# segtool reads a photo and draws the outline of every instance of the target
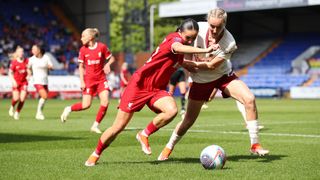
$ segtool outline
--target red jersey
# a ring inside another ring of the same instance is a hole
[[[132,77],[132,79],[136,81],[138,85],[148,89],[160,89],[164,90],[166,88],[171,76],[176,70],[179,64],[183,62],[184,54],[178,54],[174,53],[171,47],[173,43],[178,42],[183,44],[183,40],[179,33],[175,32],[168,35],[164,40],[151,55],[149,59],[141,68],[136,71]]]
[[[10,65],[10,69],[13,73],[13,76],[15,80],[18,84],[20,84],[24,82],[27,82],[27,78],[26,80],[27,75],[28,59],[25,59],[21,62],[17,60],[13,60]]]
[[[106,45],[102,43],[98,42],[97,42],[93,48],[90,48],[86,46],[82,46],[79,53],[78,62],[80,63],[84,63],[85,68],[84,79],[85,83],[89,86],[98,82],[107,80],[106,79],[106,74],[104,73],[103,68],[105,64],[105,60],[110,58],[112,54],[111,53]]]

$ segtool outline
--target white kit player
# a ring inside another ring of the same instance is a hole
[[[245,83],[238,79],[238,77],[233,73],[230,59],[232,54],[236,49],[236,43],[231,33],[225,28],[227,20],[227,14],[222,8],[217,8],[210,11],[207,16],[207,22],[199,22],[199,32],[194,44],[196,47],[205,48],[211,46],[214,44],[218,44],[220,48],[207,55],[206,57],[193,56],[196,62],[190,60],[190,63],[196,63],[199,69],[198,72],[190,74],[193,81],[189,94],[188,100],[187,111],[184,120],[178,123],[168,143],[161,153],[158,158],[160,161],[168,159],[174,147],[196,120],[200,112],[202,106],[209,98],[214,89],[221,89],[223,97],[232,97],[243,104],[246,112],[247,127],[249,134],[251,145],[250,152],[253,154],[264,155],[269,153],[269,150],[263,149],[259,142],[258,133],[259,130],[257,118],[258,118],[255,100],[255,96],[251,92]],[[193,59],[189,57],[188,59]]]
[[[33,56],[29,59],[28,69],[32,71],[33,81],[34,86],[39,94],[40,97],[37,108],[37,112],[35,118],[38,120],[44,120],[45,118],[43,113],[43,109],[46,101],[48,97],[48,71],[53,68],[53,65],[49,57],[45,53],[44,49],[42,48],[38,45],[33,45],[32,48],[32,52]]]

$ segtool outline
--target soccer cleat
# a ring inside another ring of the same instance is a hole
[[[168,160],[169,157],[172,151],[172,150],[167,147],[165,147],[162,151],[160,155],[158,157],[158,161],[163,161]]]
[[[14,114],[14,109],[12,105],[9,110],[9,116],[11,116],[11,118]]]
[[[90,167],[95,166],[96,165],[98,160],[99,160],[99,156],[95,155],[96,154],[91,154],[87,161],[85,162],[85,166]]]
[[[98,133],[96,134],[101,134],[102,133],[100,129],[97,127],[91,127],[90,131],[93,132]]]
[[[151,155],[152,151],[151,153],[151,149],[149,145],[148,139],[149,138],[141,134],[141,131],[137,133],[136,138],[140,143],[141,145],[142,150],[145,154],[150,155]]]
[[[19,112],[15,112],[13,116],[13,117],[15,120],[19,120],[20,114],[19,116]]]
[[[44,120],[45,118],[43,114],[44,113],[39,112],[37,113],[35,118],[38,120]]]
[[[66,106],[68,107],[65,107],[63,112],[60,117],[62,123],[66,122],[67,118],[69,115],[71,111],[71,107],[70,106]]]
[[[207,109],[209,106],[205,103],[204,103],[201,108],[202,109]]]
[[[263,149],[261,145],[258,143],[252,145],[250,150],[251,154],[256,154],[260,156],[263,156],[269,154],[269,150]]]

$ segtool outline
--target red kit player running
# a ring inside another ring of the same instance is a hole
[[[118,113],[112,126],[105,131],[99,139],[97,147],[85,163],[86,166],[95,166],[103,150],[108,147],[121,131],[122,132],[131,119],[134,113],[135,112],[139,111],[147,104],[149,108],[158,114],[150,123],[143,132],[139,132],[136,137],[141,144],[143,151],[147,154],[151,154],[151,150],[148,141],[148,136],[155,132],[160,128],[171,122],[177,113],[177,106],[174,99],[166,90],[166,88],[171,76],[180,65],[181,65],[190,70],[194,70],[194,66],[186,65],[183,64],[184,53],[204,53],[211,52],[217,47],[211,46],[205,49],[189,46],[188,45],[192,43],[196,37],[198,32],[198,27],[197,22],[191,19],[186,19],[179,27],[176,32],[169,34],[153,53],[143,66],[134,73],[130,80],[128,85],[123,94],[119,107]]]
[[[20,112],[24,104],[27,94],[28,80],[28,74],[27,70],[28,64],[28,59],[24,58],[24,50],[22,47],[18,46],[14,54],[15,58],[11,63],[9,71],[9,77],[12,83],[12,99],[11,106],[9,110],[9,115],[13,117],[15,120],[19,120],[20,114]],[[18,103],[16,110],[15,109],[15,105]]]
[[[98,29],[94,28],[86,28],[82,33],[81,40],[83,45],[80,50],[78,59],[81,84],[82,94],[83,92],[82,102],[77,103],[70,106],[66,106],[61,116],[61,121],[64,122],[66,121],[69,114],[73,111],[81,111],[87,109],[91,106],[92,102],[92,98],[98,93],[100,100],[100,107],[96,116],[96,119],[91,128],[91,131],[97,133],[102,133],[98,127],[98,126],[104,117],[106,113],[108,107],[109,101],[108,99],[109,95],[109,88],[106,76],[110,71],[110,66],[115,60],[108,48],[105,44],[96,41],[96,38],[99,37],[99,33]]]

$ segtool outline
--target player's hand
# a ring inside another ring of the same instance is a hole
[[[81,83],[80,87],[82,91],[86,88],[84,87],[86,87],[84,82],[82,80]]]
[[[182,66],[190,72],[197,72],[198,68],[196,63],[192,61],[189,61],[185,60],[182,65]]]
[[[220,48],[219,44],[214,44],[212,45],[206,49],[208,54],[209,53],[210,53]]]
[[[111,70],[109,65],[107,64],[106,64],[103,69],[105,74],[109,74]]]

